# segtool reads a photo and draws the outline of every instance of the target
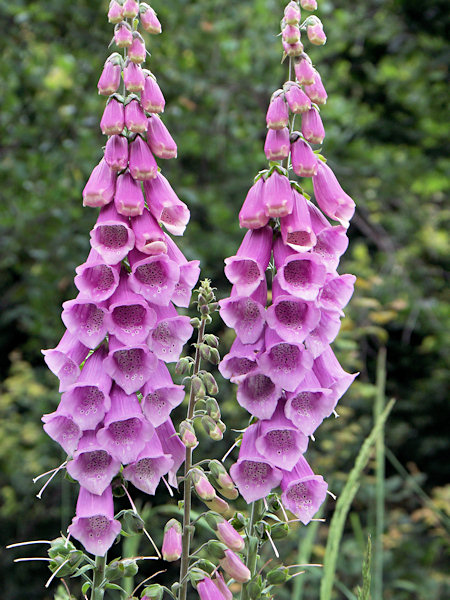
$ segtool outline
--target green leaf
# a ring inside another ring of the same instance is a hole
[[[85,595],[90,588],[91,586],[91,582],[85,582],[82,587],[81,590],[83,595]]]

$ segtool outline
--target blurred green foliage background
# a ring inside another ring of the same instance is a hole
[[[339,420],[329,420],[318,430],[313,450],[308,455],[316,471],[325,475],[333,491],[339,493],[360,446],[371,427],[376,355],[380,346],[387,347],[387,396],[398,399],[386,429],[386,445],[407,472],[386,463],[385,600],[440,599],[450,592],[447,562],[450,537],[435,509],[449,514],[448,421],[446,357],[450,319],[444,273],[448,259],[448,158],[446,154],[446,66],[449,54],[444,35],[448,21],[444,0],[367,0],[363,2],[319,0],[319,10],[329,42],[309,52],[322,76],[330,98],[322,112],[327,134],[323,149],[345,190],[357,201],[357,212],[349,231],[350,245],[340,270],[358,275],[357,288],[334,348],[346,369],[362,373],[341,403]],[[85,260],[97,211],[82,208],[81,192],[93,166],[100,160],[104,140],[98,126],[105,99],[96,95],[96,85],[112,33],[105,17],[108,2],[97,0],[0,0],[0,140],[0,373],[0,543],[55,537],[68,526],[74,507],[77,487],[59,478],[39,502],[31,477],[57,465],[64,457],[41,429],[41,413],[52,411],[58,402],[56,381],[43,364],[40,348],[54,347],[62,333],[61,302],[74,297],[73,269]],[[164,34],[147,40],[152,54],[149,63],[168,101],[164,119],[179,146],[179,159],[161,166],[178,194],[191,207],[192,219],[181,245],[188,258],[201,258],[204,277],[210,277],[223,298],[230,289],[223,275],[223,257],[234,254],[242,236],[236,215],[256,172],[264,167],[265,112],[270,95],[286,79],[286,67],[280,65],[279,19],[284,5],[280,0],[154,0]],[[374,483],[372,462],[352,508],[339,558],[337,598],[353,598],[360,580],[364,545],[374,525]],[[28,555],[23,551],[1,553],[3,597],[9,600],[51,598],[54,594],[42,587],[47,576],[44,562],[12,567],[12,557]],[[244,412],[236,405],[233,388],[223,381],[220,397],[229,432],[221,445],[203,441],[204,456],[222,456],[234,440],[230,429],[243,427]],[[138,496],[159,543],[165,519],[177,509],[162,490],[155,499]],[[293,564],[306,531],[304,527],[278,546]],[[304,575],[302,598],[317,599],[320,573],[316,568]],[[313,546],[312,562],[321,562],[328,524],[320,524]],[[301,599],[298,586],[294,594],[286,587],[279,598]],[[222,352],[226,352],[232,338],[229,331],[223,337]],[[429,503],[416,493],[417,484],[433,499]],[[217,318],[212,330],[220,335],[224,328]],[[324,514],[329,517],[333,509],[331,499]]]

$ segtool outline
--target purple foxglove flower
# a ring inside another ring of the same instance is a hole
[[[70,414],[75,422],[82,431],[95,429],[109,410],[111,405],[109,394],[113,380],[103,371],[103,362],[107,354],[105,349],[101,347],[95,351],[92,355],[87,358],[77,382],[70,387],[67,391],[63,393],[60,404],[61,410],[66,414]]]
[[[214,528],[216,534],[219,540],[226,545],[229,549],[238,552],[244,551],[245,543],[242,537],[227,520],[220,516],[215,519],[216,522]]]
[[[144,88],[145,77],[143,72],[140,66],[134,62],[129,62],[124,69],[123,76],[126,90],[129,92],[141,92]]]
[[[319,113],[317,109],[313,107],[302,115],[301,130],[302,134],[307,141],[311,143],[320,144],[323,142],[325,135],[325,131]]]
[[[273,231],[271,227],[267,226],[254,230],[249,230],[245,235],[236,255],[225,259],[225,274],[227,278],[235,287],[237,293],[244,296],[252,294],[258,287],[265,278],[265,272],[268,266],[271,254]]]
[[[124,108],[123,103],[119,102],[116,98],[112,97],[106,105],[100,122],[100,127],[103,134],[108,135],[121,134],[125,125]]]
[[[143,213],[145,206],[144,198],[140,182],[135,180],[128,171],[118,176],[115,196],[114,201],[117,212],[125,216],[137,216]]]
[[[77,447],[82,434],[81,430],[78,425],[74,422],[72,416],[59,409],[58,408],[55,412],[43,415],[42,420],[44,424],[43,428],[47,435],[60,445],[68,455],[72,455]]]
[[[330,347],[328,347],[320,356],[315,359],[313,367],[313,371],[318,380],[321,387],[331,389],[335,404],[343,395],[359,373],[350,374],[344,371],[338,361]]]
[[[283,48],[287,56],[291,57],[295,57],[300,56],[303,52],[304,48],[302,43],[300,41],[294,44],[289,44],[283,40],[282,43]]]
[[[177,361],[182,351],[183,347],[190,338],[193,330],[188,316],[183,316],[178,314],[174,306],[170,302],[169,306],[152,305],[157,315],[157,323],[155,328],[151,331],[147,340],[147,344],[154,354],[161,360],[168,363]]]
[[[90,234],[92,247],[101,257],[104,262],[108,265],[113,265],[118,263],[123,260],[134,246],[135,238],[133,231],[129,226],[129,222],[128,218],[118,214],[113,203],[112,203],[101,209],[96,223]]]
[[[93,349],[105,338],[107,331],[105,321],[106,309],[93,303],[90,299],[83,298],[79,295],[76,299],[64,302],[63,305],[63,312],[61,316],[63,322],[69,331],[83,344],[89,348]]]
[[[200,600],[228,600],[228,596],[224,596],[222,592],[213,582],[209,577],[206,577],[197,583],[197,590]]]
[[[138,100],[133,99],[125,106],[124,117],[125,121],[125,125],[129,131],[136,133],[144,133],[147,129],[147,119],[143,110]]]
[[[180,270],[178,265],[165,254],[150,256],[143,254],[134,249],[129,255],[129,259],[132,270],[130,277],[130,286],[136,293],[141,294],[150,302],[160,305],[168,305],[174,292],[176,284],[179,280]]]
[[[161,173],[158,173],[155,179],[150,180],[144,183],[144,188],[149,208],[155,218],[164,225],[167,230],[172,234],[178,236],[182,235],[190,218],[190,212],[186,205],[177,196],[167,180]]]
[[[257,352],[260,351],[263,345],[263,335],[256,344],[243,344],[237,337],[234,341],[229,352],[222,360],[218,367],[220,372],[224,378],[228,379],[234,383],[238,383],[243,377],[257,368],[256,357]]]
[[[177,560],[181,557],[182,551],[182,525],[175,519],[170,519],[164,529],[164,535],[162,547],[162,556],[165,561],[172,562]]]
[[[294,253],[290,247],[284,245],[281,238],[275,240],[274,249],[274,258],[277,271],[277,279],[281,288],[293,296],[307,300],[315,300],[319,292],[325,281],[326,271],[325,266],[317,255],[309,253]]]
[[[310,42],[315,45],[324,45],[327,39],[323,29],[322,23],[319,21],[314,24],[307,26],[307,36]]]
[[[81,486],[92,494],[101,495],[110,484],[112,479],[119,471],[121,464],[118,460],[112,457],[97,441],[95,431],[85,431],[71,460],[67,465],[66,469],[70,476],[79,482]]]
[[[266,118],[267,127],[271,129],[282,129],[288,126],[289,122],[289,114],[288,107],[285,101],[283,92],[278,94],[278,95],[272,98],[267,111]]]
[[[300,0],[300,4],[302,8],[309,11],[313,11],[317,10],[317,1],[315,0]]]
[[[308,143],[299,137],[296,141],[291,144],[291,154],[292,168],[297,175],[301,177],[311,177],[317,173],[317,159],[314,153]]]
[[[153,75],[150,74],[146,76],[144,89],[141,95],[141,104],[145,111],[152,113],[160,113],[164,112],[165,100],[160,88],[156,80]]]
[[[346,274],[339,276],[330,275],[327,279],[325,284],[321,291],[317,301],[319,307],[328,310],[337,311],[342,315],[342,309],[346,306],[353,294],[356,277],[350,274]]]
[[[212,581],[216,587],[222,595],[222,597],[217,595],[217,591],[211,591],[215,595],[210,596],[211,600],[233,600],[233,595],[231,591],[228,587],[226,583],[222,574],[218,571],[216,571],[215,575]],[[201,598],[201,600],[205,600],[207,597],[204,599]]]
[[[308,335],[305,341],[306,347],[313,357],[316,358],[327,348],[329,344],[333,342],[339,332],[340,326],[340,314],[339,312],[322,309],[320,312],[320,321],[312,331]]]
[[[317,173],[313,178],[313,184],[315,197],[319,206],[324,213],[331,218],[340,222],[345,227],[349,227],[349,222],[355,211],[355,203],[342,189],[338,181],[330,167],[321,161],[318,161],[318,169]]]
[[[123,271],[121,275],[119,286],[109,301],[109,312],[105,317],[105,321],[108,332],[113,335],[122,343],[127,346],[131,346],[136,343],[141,344],[145,342],[151,329],[156,325],[156,313],[140,295],[133,292],[130,287],[129,282],[129,276]]]
[[[74,282],[83,297],[94,301],[100,303],[109,298],[114,292],[118,286],[120,266],[105,264],[105,262],[95,249],[91,249],[86,262],[76,268],[76,275]]]
[[[312,202],[308,200],[307,202],[310,215],[311,224],[314,232],[317,236],[323,231],[331,227],[330,223],[319,208],[315,206]]]
[[[306,374],[305,378],[295,391],[286,393],[286,402],[284,408],[285,415],[298,427],[301,432],[308,436],[312,434],[326,417],[330,416],[336,405],[336,401],[330,389],[321,387],[318,380],[312,372]]]
[[[292,189],[288,177],[281,175],[278,171],[274,171],[266,181],[264,187],[263,201],[266,215],[270,217],[283,217],[291,213],[293,208],[293,198]]]
[[[268,326],[274,330],[287,342],[299,343],[304,341],[307,337],[315,328],[318,324],[321,316],[320,310],[315,306],[313,302],[304,300],[287,294],[280,288],[277,278],[275,278],[273,283],[272,300],[272,305],[268,308],[266,317]]]
[[[58,345],[53,349],[43,350],[44,359],[49,369],[57,376],[60,381],[59,391],[62,392],[67,390],[69,386],[76,382],[80,374],[80,365],[84,360],[89,352],[89,348],[82,344],[75,335],[66,330]]]
[[[268,224],[269,216],[266,215],[264,203],[264,191],[265,183],[262,177],[250,188],[239,214],[240,228],[257,229]]]
[[[123,8],[117,0],[111,0],[109,7],[108,14],[108,22],[115,24],[120,23],[123,19]]]
[[[128,142],[127,138],[121,135],[113,135],[108,140],[106,144],[104,156],[105,161],[111,170],[120,171],[126,169],[128,162]]]
[[[108,165],[103,158],[98,165],[93,170],[86,185],[83,190],[83,206],[97,207],[101,207],[111,202],[114,196],[116,183],[116,174]]]
[[[309,250],[315,246],[317,239],[311,225],[311,221],[307,202],[305,198],[295,190],[293,190],[293,209],[290,215],[280,218],[282,240],[284,244],[296,251],[300,252],[304,252]]]
[[[295,465],[306,450],[308,445],[308,437],[298,430],[296,426],[285,416],[284,409],[284,401],[280,401],[277,408],[272,416],[270,420],[264,420],[259,422],[256,427],[257,435],[255,443],[257,451],[263,457],[273,466],[285,470],[291,470]]]
[[[102,73],[100,77],[97,85],[99,94],[108,96],[116,92],[120,84],[121,76],[121,67],[119,63],[114,62],[108,58],[104,65]]]
[[[312,85],[315,79],[315,75],[317,72],[314,68],[309,57],[306,55],[297,62],[294,65],[295,74],[298,82],[301,85]]]
[[[306,372],[312,367],[313,361],[311,354],[304,347],[301,343],[286,342],[273,330],[267,327],[265,335],[266,351],[257,357],[258,365],[262,372],[268,376],[277,385],[287,391],[294,391],[304,378]]]
[[[112,492],[110,487],[106,488],[102,495],[96,495],[81,487],[79,493],[76,510],[76,515],[68,529],[71,535],[76,539],[81,542],[87,551],[97,556],[103,556],[112,545],[115,539],[121,530],[121,526],[120,522],[114,519],[114,510]]]
[[[282,496],[282,501],[285,507],[298,517],[305,526],[309,523],[316,513],[325,499],[328,486],[322,477],[313,473],[305,459],[302,456],[299,461],[292,471],[284,471],[281,486],[283,491]]]
[[[158,166],[153,155],[145,141],[138,135],[130,145],[129,170],[133,178],[134,179],[143,181],[155,178],[158,170]]]
[[[250,296],[238,295],[235,287],[232,288],[231,297],[219,301],[221,317],[227,326],[235,329],[236,333],[243,343],[248,344],[256,342],[260,336],[264,328],[265,322],[265,305],[267,301],[267,284],[265,278]]]
[[[157,367],[150,380],[146,382],[142,390],[143,399],[141,404],[144,415],[154,427],[158,427],[167,421],[172,410],[183,402],[185,395],[184,386],[173,384],[170,374],[163,361],[158,361]]]
[[[297,3],[293,0],[286,5],[284,12],[284,20],[287,24],[294,25],[299,23],[301,18],[301,14],[300,9]]]
[[[176,431],[170,418],[166,422],[156,428],[156,432],[161,443],[164,453],[169,454],[172,458],[174,462],[173,466],[169,469],[169,484],[176,488],[177,486],[176,473],[185,460],[185,455],[186,449],[184,445],[181,441]]]
[[[190,303],[191,294],[194,286],[197,282],[200,274],[199,262],[198,260],[188,261],[170,237],[166,234],[167,251],[168,257],[173,261],[177,263],[180,269],[180,275],[178,283],[176,285],[174,293],[172,297],[172,301],[175,305],[183,307],[188,307]]]
[[[239,453],[239,457],[237,462],[231,466],[230,471],[232,477],[245,501],[249,503],[255,500],[263,498],[269,494],[271,490],[279,485],[282,477],[282,473],[278,468],[274,467],[263,458],[259,454],[256,448],[256,427],[252,426],[248,428],[243,437]]]
[[[297,24],[293,25],[286,24],[286,25],[282,30],[282,37],[283,41],[289,44],[295,44],[300,42],[300,30]]]
[[[104,369],[117,384],[124,390],[126,394],[131,394],[142,388],[152,375],[156,367],[157,361],[155,355],[143,344],[135,344],[131,347],[127,347],[113,336],[109,335],[109,354],[103,363]]]
[[[240,583],[243,583],[250,580],[251,576],[250,571],[236,554],[231,550],[228,549],[224,551],[225,553],[225,557],[219,560],[219,564],[226,573],[236,581]]]
[[[137,16],[139,12],[139,2],[136,0],[126,0],[123,4],[123,14],[125,18],[133,18]]]
[[[348,238],[346,234],[347,229],[343,226],[338,226],[330,227],[322,230],[317,236],[317,242],[313,250],[313,255],[318,256],[326,267],[328,272],[333,272],[336,270],[339,263],[340,256],[344,253],[348,245]]]
[[[148,144],[152,152],[158,157],[164,159],[171,159],[177,157],[177,146],[167,128],[157,114],[154,114],[148,118],[148,127],[147,136]]]
[[[154,427],[147,421],[143,415],[137,398],[134,394],[130,396],[117,386],[114,387],[111,393],[111,408],[104,419],[104,427],[96,432],[97,439],[101,446],[115,458],[124,464],[132,463],[137,460],[138,456],[155,433]]]
[[[114,40],[116,45],[120,48],[125,48],[130,46],[132,42],[132,33],[131,28],[126,22],[122,21],[120,24],[116,25],[114,33]]]
[[[276,408],[279,397],[280,398],[282,391],[280,387],[259,369],[254,369],[241,380],[237,390],[237,400],[240,405],[253,415],[261,419],[270,419]]]
[[[278,130],[272,129],[268,130],[264,146],[264,151],[267,159],[273,161],[283,160],[288,157],[290,148],[289,133],[289,129],[287,127]]]
[[[133,231],[135,235],[135,245],[138,251],[148,255],[155,255],[167,253],[167,238],[156,220],[148,210],[145,209],[142,215],[132,218],[131,223]]]
[[[196,492],[200,499],[208,501],[216,497],[216,493],[214,488],[211,484],[208,479],[203,472],[199,469],[194,469],[192,472],[192,481]]]
[[[285,97],[289,107],[290,111],[295,114],[299,114],[305,112],[311,108],[311,101],[309,97],[305,94],[298,84],[292,82],[288,82],[285,86]]]
[[[146,51],[145,42],[139,34],[135,32],[133,36],[133,41],[131,45],[128,50],[128,58],[133,62],[139,64],[144,62],[146,57]]]
[[[327,94],[321,79],[320,75],[316,70],[315,75],[315,79],[313,84],[304,86],[304,90],[311,101],[317,104],[325,104],[327,100]]]
[[[140,21],[145,31],[152,34],[158,34],[162,31],[160,23],[156,15],[156,13],[147,3],[141,2],[140,5]]]
[[[139,454],[135,462],[129,464],[123,471],[123,476],[126,480],[131,481],[135,487],[148,494],[154,495],[161,478],[173,467],[174,461],[171,455],[163,451],[158,435],[153,435],[151,439],[145,445],[143,449]]]

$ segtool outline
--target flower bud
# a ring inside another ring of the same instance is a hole
[[[126,90],[130,92],[141,92],[144,88],[145,78],[143,73],[141,67],[133,62],[129,62],[124,69],[123,76]]]
[[[146,55],[146,50],[145,43],[141,36],[136,31],[133,35],[133,40],[131,45],[128,50],[128,58],[134,63],[139,64],[145,61]]]
[[[144,133],[147,129],[147,119],[142,108],[137,100],[133,99],[125,105],[125,125],[129,131],[137,133]]]
[[[227,549],[226,545],[220,542],[211,540],[208,544],[208,552],[211,556],[211,557],[215,559],[220,559],[218,560],[225,558],[225,552]]]
[[[267,111],[266,118],[267,127],[271,129],[282,129],[288,125],[289,121],[289,114],[287,105],[284,99],[284,94],[280,93],[272,98]]]
[[[308,142],[318,144],[322,143],[325,136],[325,131],[318,110],[312,107],[310,110],[306,112],[302,115],[302,119],[301,130],[303,135]]]
[[[53,559],[59,555],[65,557],[66,557],[72,552],[76,550],[75,545],[68,539],[63,537],[59,537],[52,540],[50,547],[48,551],[48,556]]]
[[[119,23],[121,24],[116,25],[114,33],[114,40],[116,44],[119,48],[123,48],[131,46],[133,37],[132,36],[132,32],[130,26],[124,22]]]
[[[156,113],[160,113],[164,111],[165,101],[162,93],[155,79],[152,75],[147,75],[145,79],[144,89],[141,95],[141,102],[142,106],[147,112]]]
[[[164,159],[171,159],[177,157],[177,146],[170,133],[167,128],[158,115],[155,114],[148,118],[148,131],[147,140],[150,148],[157,157]]]
[[[110,203],[114,197],[116,186],[116,173],[109,167],[103,158],[98,165],[94,168],[84,189],[83,190],[83,206],[100,207]]]
[[[138,135],[131,143],[129,147],[129,170],[132,176],[136,180],[145,181],[149,179],[153,179],[157,176],[158,166],[154,157],[145,141]]]
[[[108,14],[108,21],[113,24],[116,24],[121,22],[123,18],[123,8],[120,3],[116,0],[111,0],[109,7]]]
[[[141,2],[140,5],[140,20],[143,27],[146,32],[153,34],[159,34],[162,30],[161,25],[157,17],[156,13],[147,3]]]
[[[203,360],[209,361],[211,353],[211,347],[206,344],[201,344],[199,345],[199,349],[200,355]]]
[[[195,490],[201,500],[208,501],[213,500],[216,496],[215,490],[205,475],[201,470],[197,468],[192,471],[192,479]]]
[[[164,589],[161,585],[157,584],[152,584],[152,585],[145,587],[141,595],[141,600],[162,600],[164,593]]]
[[[286,537],[289,533],[289,526],[287,523],[283,522],[277,522],[272,525],[270,529],[270,534],[273,540],[274,539],[282,539]]]
[[[302,8],[309,11],[313,11],[317,10],[317,0],[300,0],[300,4]]]
[[[282,129],[268,129],[264,146],[264,150],[266,157],[269,161],[281,161],[288,157],[290,145],[289,142],[289,129],[285,127]]]
[[[218,365],[220,362],[220,356],[219,351],[215,348],[210,348],[210,351],[209,362],[214,365]]]
[[[120,84],[121,74],[121,68],[120,63],[116,62],[109,59],[105,62],[102,73],[100,77],[97,85],[99,94],[108,96],[116,92]]]
[[[118,101],[114,96],[108,102],[105,107],[102,118],[100,122],[100,127],[103,134],[108,135],[120,134],[123,130],[125,122],[124,121],[124,108],[123,103]]]
[[[198,445],[198,441],[196,437],[194,428],[192,424],[187,421],[182,421],[179,430],[180,434],[180,438],[184,445],[188,448],[194,448]]]
[[[311,100],[305,92],[301,89],[299,85],[291,82],[287,82],[284,87],[285,91],[285,97],[289,107],[292,113],[297,114],[305,112],[311,108]]]
[[[304,86],[305,92],[312,102],[319,104],[325,104],[327,99],[327,94],[322,82],[320,75],[316,70],[315,73],[315,80],[313,84]]]
[[[219,514],[208,513],[205,518],[210,526],[216,533],[219,540],[225,544],[228,548],[237,552],[242,551],[245,546],[244,538],[236,531],[232,525]]]
[[[217,482],[221,490],[232,491],[236,489],[233,481],[231,477],[221,462],[217,460],[213,460],[208,463],[209,470]]]
[[[175,369],[175,373],[180,375],[189,374],[191,370],[192,361],[189,360],[189,357],[183,357],[181,358],[180,358],[176,365]]]
[[[286,25],[282,31],[282,38],[286,43],[291,44],[295,44],[300,42],[300,28],[296,25]]]
[[[199,376],[195,375],[194,375],[191,380],[191,389],[192,389],[195,396],[201,398],[205,397],[206,393],[206,390],[202,380]]]
[[[308,143],[299,137],[296,141],[291,144],[291,154],[292,168],[297,175],[301,177],[313,177],[317,172],[317,161],[316,157]]]
[[[206,577],[197,583],[197,590],[200,600],[224,600],[224,596],[221,594],[216,586],[213,582],[211,578]]]
[[[323,29],[322,23],[318,20],[312,25],[307,25],[307,35],[310,42],[315,45],[324,45],[327,39]]]
[[[205,383],[208,394],[216,395],[218,393],[219,389],[216,381],[214,377],[211,373],[207,372],[204,372],[202,377],[203,377],[204,384]],[[220,418],[220,410],[219,413],[219,417],[217,418]],[[212,414],[210,415],[214,418]]]
[[[267,573],[267,582],[271,585],[279,585],[284,583],[288,580],[289,576],[289,570],[285,567],[281,567],[272,570]]]
[[[224,500],[218,496],[216,494],[215,498],[209,501],[205,501],[205,503],[209,509],[224,515],[230,511],[230,507],[228,503]]]
[[[261,597],[262,590],[264,586],[263,581],[261,575],[258,575],[250,581],[247,585],[247,589],[248,595],[251,600],[255,600]]]
[[[139,3],[135,0],[125,0],[123,6],[123,13],[124,17],[129,18],[133,18],[137,16],[139,11]]]
[[[206,401],[206,410],[208,414],[215,422],[219,420],[221,416],[221,412],[217,400],[214,398],[208,398]]]
[[[301,18],[301,14],[300,9],[297,3],[293,0],[284,8],[284,20],[287,24],[291,25],[295,25],[299,23]]]
[[[208,436],[215,441],[219,441],[223,439],[223,434],[215,421],[208,415],[204,415],[201,420],[203,427]]]
[[[127,138],[121,135],[114,135],[109,137],[105,147],[104,158],[110,168],[115,171],[120,171],[126,169],[128,162],[128,142]]]
[[[115,196],[114,197],[114,202],[117,212],[125,216],[136,216],[142,214],[145,206],[144,197],[142,191],[140,182],[135,181],[129,172],[123,174],[118,176]]]
[[[300,55],[303,51],[303,45],[301,41],[299,41],[294,44],[289,44],[283,40],[282,42],[283,48],[287,56],[291,57],[295,57]]]
[[[169,520],[164,529],[164,535],[162,547],[162,555],[164,560],[171,562],[178,560],[181,556],[182,552],[182,525],[175,519]]]
[[[236,581],[240,583],[244,583],[250,580],[251,576],[250,571],[236,554],[228,548],[225,552],[225,557],[219,560],[219,564],[226,573]]]
[[[313,85],[315,78],[315,74],[316,72],[309,58],[305,53],[304,57],[294,64],[294,68],[297,80],[302,85]]]

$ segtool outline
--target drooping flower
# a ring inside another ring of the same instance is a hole
[[[143,448],[139,453],[134,461],[128,464],[123,471],[123,477],[132,483],[138,489],[150,495],[154,495],[161,479],[174,465],[174,458],[168,453],[164,451],[160,439],[156,433],[146,442]]]
[[[130,347],[125,345],[112,335],[109,336],[109,355],[105,359],[103,365],[104,369],[117,384],[128,394],[138,391],[148,380],[156,367],[157,361],[156,357],[145,344],[134,344]]]
[[[310,522],[325,499],[328,487],[326,483],[320,475],[315,475],[304,458],[301,458],[293,470],[284,472],[281,484],[282,492],[282,499],[285,506],[300,519],[305,526]]]
[[[43,350],[44,359],[49,369],[57,376],[60,381],[59,391],[63,392],[72,384],[76,382],[80,374],[80,365],[89,353],[89,348],[80,342],[78,338],[67,330],[64,334],[57,346],[53,349]]]
[[[118,213],[113,202],[101,209],[95,225],[90,234],[92,247],[99,255],[106,265],[114,265],[121,262],[135,245],[135,238],[134,233],[130,226],[128,218]]]

